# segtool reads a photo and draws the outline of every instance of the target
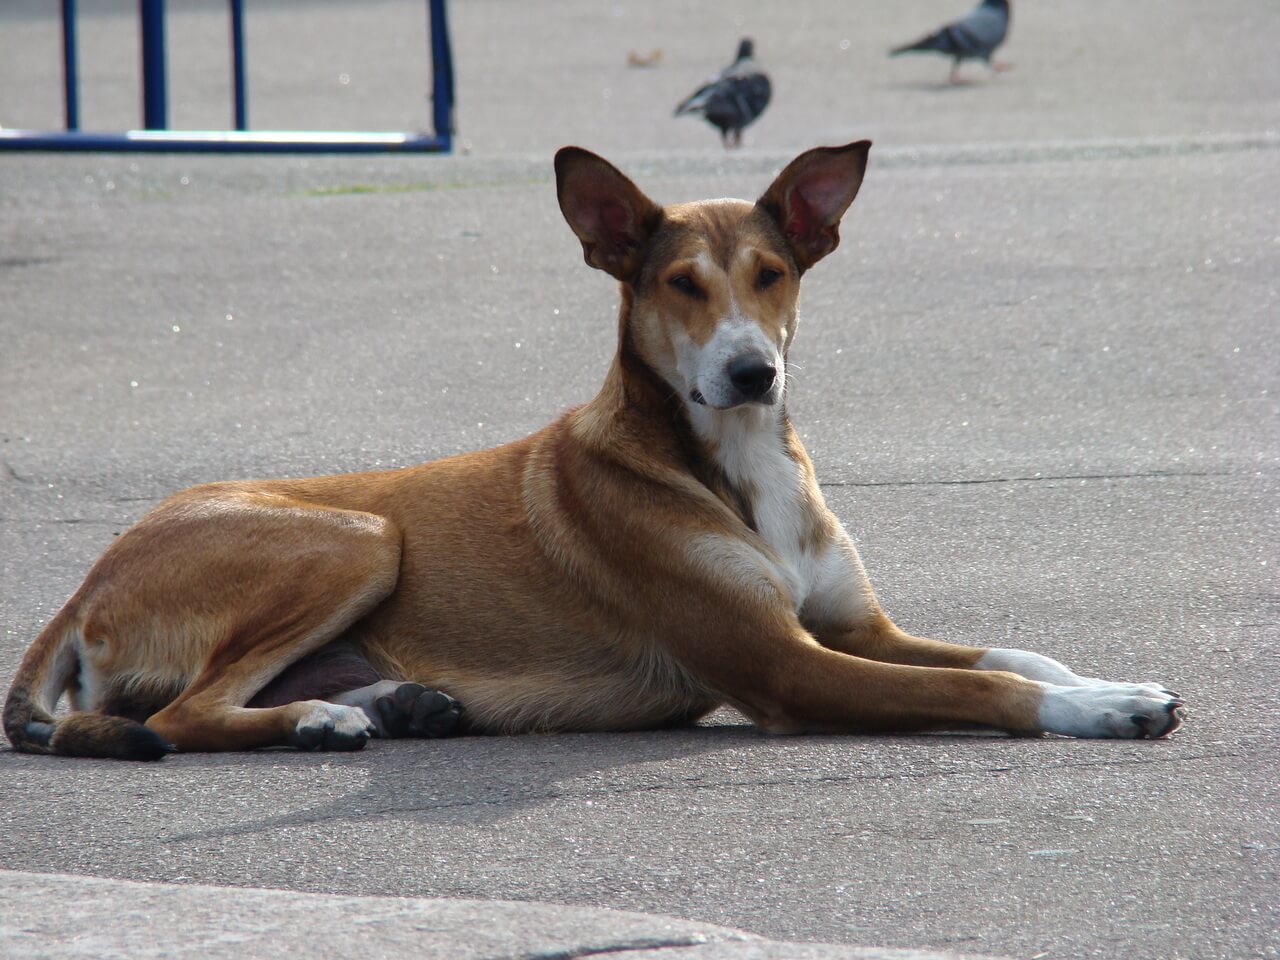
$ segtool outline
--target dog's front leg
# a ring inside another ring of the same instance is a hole
[[[985,650],[975,664],[977,669],[1010,671],[1034,680],[1065,687],[1099,687],[1114,686],[1114,682],[1079,675],[1060,662],[1044,655],[1024,650],[1004,648],[991,648]],[[1165,685],[1157,682],[1143,682],[1135,685],[1165,691]]]
[[[861,624],[837,628],[828,625],[814,634],[827,648],[887,663],[937,668],[960,668],[972,671],[1017,675],[1041,687],[1042,697],[1038,715],[1039,731],[1079,737],[1165,738],[1180,727],[1184,714],[1182,698],[1158,684],[1113,683],[1079,676],[1060,663],[1042,655],[1018,650],[977,648],[913,636],[900,629],[878,611]]]
[[[1079,676],[1053,659],[1026,651],[972,647],[913,636],[900,629],[879,609],[854,546],[842,530],[828,548],[820,577],[802,610],[804,624],[823,647],[852,656],[890,664],[1011,674],[1036,684],[1040,691],[1037,730],[1080,737],[1166,738],[1180,726],[1184,715],[1182,698],[1158,684],[1113,683]]]
[[[1041,732],[1042,686],[1007,672],[928,667],[884,662],[850,655],[823,646],[793,618],[786,623],[784,611],[775,611],[773,616],[755,618],[752,623],[718,624],[714,633],[704,633],[674,651],[681,664],[705,686],[740,708],[764,730],[780,733],[818,732],[839,733],[899,732],[984,727],[1025,734]]]
[[[919,666],[946,667],[1010,672],[1034,681],[1065,687],[1098,687],[1115,686],[1111,682],[1078,675],[1063,664],[1044,655],[1016,649],[974,647],[915,636],[900,629],[877,607],[853,623],[805,622],[817,640],[826,647],[856,656],[885,662]],[[1164,691],[1164,685],[1156,683],[1141,683],[1135,685]]]
[[[805,620],[805,624],[823,646],[849,655],[881,662],[915,666],[966,669],[978,669],[983,657],[988,653],[986,649],[915,636],[900,629],[877,607],[852,621],[837,622]],[[1026,676],[1017,670],[1009,669],[1006,671]],[[1007,669],[991,667],[986,669]]]

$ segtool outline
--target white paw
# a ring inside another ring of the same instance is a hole
[[[313,750],[353,750],[362,748],[375,732],[375,728],[363,710],[358,707],[340,705],[317,700],[303,702],[308,709],[298,722],[289,742],[300,749]]]
[[[1045,731],[1069,736],[1091,738],[1161,739],[1168,736],[1181,726],[1185,713],[1183,702],[1179,696],[1154,684],[1111,683],[1094,681],[1085,686],[1063,686],[1043,683],[1044,695],[1040,710],[1040,724]]]

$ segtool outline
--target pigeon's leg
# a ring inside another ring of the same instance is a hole
[[[994,72],[1001,73],[1006,72],[1013,69],[1014,65],[1008,61],[988,60],[988,65]]]
[[[742,129],[735,129],[733,132],[733,144],[735,148],[740,148],[742,141]]]
[[[949,82],[953,85],[958,85],[963,83],[959,75],[959,71],[961,60],[958,58],[954,60],[949,76]]]

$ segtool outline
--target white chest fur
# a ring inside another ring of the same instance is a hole
[[[777,408],[746,405],[726,411],[699,411],[695,416],[695,428],[714,446],[715,456],[730,483],[749,500],[758,534],[767,543],[775,557],[768,558],[780,578],[788,585],[797,612],[803,606],[821,573],[825,550],[807,527],[812,521],[810,512],[805,508],[806,492],[802,467],[788,455]]]

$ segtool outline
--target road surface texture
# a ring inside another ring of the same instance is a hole
[[[833,508],[854,535],[884,605],[906,629],[962,642],[1036,649],[1103,678],[1164,681],[1187,697],[1190,719],[1171,742],[1098,742],[982,736],[764,738],[729,710],[685,731],[376,743],[357,754],[177,755],[151,766],[0,754],[0,953],[17,956],[257,956],[303,948],[314,956],[861,956],[854,946],[1025,958],[1277,958],[1277,770],[1280,235],[1280,13],[1272,0],[1017,3],[1003,76],[966,64],[967,85],[948,88],[944,59],[887,60],[884,51],[964,10],[968,1],[739,3],[470,0],[453,5],[460,150],[454,157],[238,157],[0,154],[0,683],[110,540],[168,492],[200,481],[392,467],[517,438],[594,393],[614,348],[616,287],[587,267],[555,204],[550,154],[565,141],[601,149],[660,201],[758,194],[790,156],[813,144],[875,138],[870,170],[837,252],[806,276],[791,409]],[[250,5],[251,121],[260,128],[415,129],[426,115],[421,3],[260,2]],[[58,126],[56,4],[24,0],[0,5],[0,126]],[[228,122],[224,4],[171,4],[171,111],[176,127],[222,127]],[[134,4],[83,3],[84,126],[116,130],[138,123]],[[738,152],[724,153],[713,130],[669,111],[750,32],[775,82],[775,101]],[[627,68],[627,52],[664,52],[649,70]]]

